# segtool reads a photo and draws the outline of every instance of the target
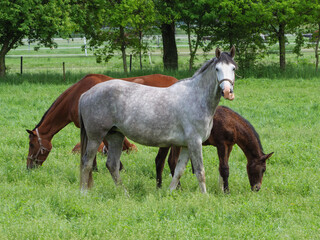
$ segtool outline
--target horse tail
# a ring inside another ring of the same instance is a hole
[[[79,115],[80,130],[81,144],[81,154],[80,169],[82,169],[83,163],[83,158],[85,154],[87,146],[87,144],[88,140],[86,131],[83,120],[80,108],[80,102],[79,105],[79,111],[78,109]]]

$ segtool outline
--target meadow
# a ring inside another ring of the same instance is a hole
[[[239,147],[235,146],[230,157],[229,195],[222,193],[218,183],[218,159],[216,149],[211,146],[203,147],[204,162],[208,194],[204,195],[200,193],[198,183],[189,163],[181,179],[182,189],[170,193],[169,188],[171,178],[167,163],[164,170],[162,189],[157,189],[154,159],[158,149],[137,144],[138,152],[130,154],[123,153],[121,157],[125,170],[121,172],[123,183],[130,196],[126,195],[121,187],[115,186],[110,175],[105,166],[106,157],[98,153],[98,172],[94,173],[94,187],[86,196],[79,192],[79,171],[80,155],[70,153],[75,144],[80,141],[79,130],[71,123],[53,138],[53,148],[48,158],[42,167],[31,171],[26,169],[26,159],[28,152],[28,135],[25,129],[32,129],[57,97],[72,84],[88,73],[97,72],[116,77],[124,77],[122,70],[112,70],[120,61],[113,61],[98,69],[92,68],[91,58],[68,58],[74,69],[68,70],[65,83],[60,71],[53,69],[56,64],[59,68],[58,58],[40,58],[34,57],[32,66],[22,76],[12,70],[18,58],[8,58],[7,61],[12,67],[7,77],[0,81],[0,239],[203,239],[320,239],[320,177],[319,173],[320,165],[319,157],[320,151],[320,99],[318,93],[320,86],[320,77],[309,64],[301,66],[293,59],[286,72],[278,72],[273,65],[259,66],[237,79],[235,87],[235,100],[231,102],[222,99],[220,105],[228,106],[250,121],[259,134],[265,153],[275,152],[269,161],[260,192],[251,192],[246,170],[246,158]],[[157,64],[143,71],[133,70],[129,76],[161,73],[174,76],[180,79],[191,76],[192,72],[185,70],[182,58],[180,71],[163,71]],[[38,66],[46,62],[50,62],[42,69],[31,70],[33,66]]]
[[[236,98],[233,102],[221,101],[221,105],[227,105],[249,120],[259,133],[265,152],[276,152],[268,162],[262,188],[259,192],[251,192],[246,172],[246,159],[241,149],[235,146],[230,158],[230,194],[222,194],[218,184],[218,160],[215,147],[203,147],[208,194],[204,195],[200,193],[196,177],[192,174],[190,164],[182,177],[182,189],[170,193],[168,189],[171,178],[167,164],[164,173],[163,189],[156,189],[154,158],[158,149],[138,145],[138,153],[122,154],[122,160],[126,169],[120,174],[131,197],[126,196],[121,188],[116,188],[105,166],[105,156],[98,155],[99,172],[94,173],[95,186],[86,196],[79,193],[79,156],[71,153],[71,149],[79,140],[79,130],[71,123],[53,138],[53,150],[42,167],[31,171],[26,170],[26,158],[28,151],[28,135],[25,130],[34,127],[51,104],[71,83],[32,82],[36,76],[29,75],[12,85],[10,78],[0,83],[0,165],[0,199],[0,239],[188,239],[224,239],[228,238],[245,239],[319,239],[320,219],[319,203],[320,189],[319,161],[320,145],[319,97],[317,90],[320,86],[320,78],[302,79],[285,79],[249,78],[237,80],[235,90]]]

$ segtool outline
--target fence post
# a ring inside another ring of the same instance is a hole
[[[21,56],[20,67],[20,73],[22,76],[23,72],[23,56]]]
[[[64,83],[66,81],[65,70],[65,62],[63,62],[63,77]]]
[[[87,50],[86,41],[86,37],[84,37],[84,46],[85,52],[85,56],[87,56]]]

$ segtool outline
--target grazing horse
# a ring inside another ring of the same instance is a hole
[[[27,161],[27,168],[29,169],[37,166],[41,166],[47,158],[52,148],[51,141],[55,134],[56,134],[67,125],[72,122],[78,127],[80,127],[78,115],[78,104],[81,94],[88,90],[95,85],[112,79],[114,78],[99,74],[90,74],[71,86],[59,96],[43,116],[41,120],[33,130],[26,130],[29,134],[29,151]],[[146,85],[158,87],[166,87],[175,83],[178,81],[176,78],[159,74],[154,74],[152,75],[142,76],[138,77],[124,78],[125,81],[135,82]],[[124,141],[123,149],[128,151],[137,148],[126,139]]]
[[[216,48],[216,57],[205,63],[191,78],[180,81],[167,88],[156,88],[134,83],[116,80],[100,83],[81,95],[79,102],[79,113],[81,136],[81,155],[80,182],[81,190],[85,192],[93,185],[92,172],[93,161],[101,141],[109,144],[107,166],[115,183],[121,183],[119,172],[121,150],[125,135],[134,141],[144,145],[162,147],[181,146],[182,148],[172,181],[170,185],[171,190],[175,189],[190,157],[202,192],[206,194],[205,176],[202,155],[202,143],[209,137],[212,127],[214,113],[222,95],[229,100],[234,100],[233,88],[235,79],[236,62],[234,62],[235,48],[232,47],[230,53],[222,52]]]
[[[273,152],[268,154],[264,154],[262,146],[258,134],[250,123],[244,118],[229,108],[224,106],[218,106],[213,118],[213,126],[209,137],[203,144],[204,146],[209,145],[216,146],[219,158],[219,169],[223,191],[228,193],[229,189],[228,179],[229,175],[229,169],[228,160],[233,147],[236,143],[242,150],[247,158],[247,172],[252,191],[259,191],[261,187],[263,175],[266,169],[266,160],[272,156]],[[157,181],[158,187],[161,187],[162,179],[162,173],[165,161],[169,148],[165,148],[160,152],[159,152],[156,158]],[[172,176],[173,176],[180,152],[180,147],[172,147],[168,160],[168,162]]]

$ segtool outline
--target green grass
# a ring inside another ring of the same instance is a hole
[[[156,187],[154,159],[158,149],[138,145],[139,152],[130,155],[122,154],[122,161],[126,169],[121,174],[122,180],[130,195],[126,196],[121,188],[115,187],[111,177],[105,167],[105,158],[99,154],[98,161],[99,172],[94,173],[95,186],[86,196],[79,193],[79,156],[71,153],[71,149],[79,140],[79,130],[71,123],[53,138],[53,149],[43,167],[30,171],[26,171],[26,158],[28,151],[28,136],[25,130],[33,128],[40,120],[43,114],[57,97],[73,82],[82,77],[80,73],[68,75],[67,83],[62,82],[59,74],[38,74],[34,73],[20,76],[12,74],[0,82],[0,210],[0,239],[197,239],[320,239],[320,177],[319,173],[320,165],[319,157],[320,151],[320,105],[319,96],[320,78],[244,78],[237,81],[235,87],[236,99],[232,102],[222,100],[221,104],[229,106],[250,121],[259,133],[265,152],[275,152],[274,156],[269,160],[261,191],[257,193],[251,192],[246,172],[246,159],[239,147],[235,146],[230,158],[230,194],[223,194],[218,187],[218,160],[215,147],[203,147],[208,196],[200,193],[196,177],[192,174],[189,164],[181,179],[183,188],[170,194],[168,189],[171,179],[167,165],[165,166],[163,188],[157,191]],[[192,74],[186,71],[166,73],[182,78]],[[110,72],[110,75],[122,75],[118,72]]]

